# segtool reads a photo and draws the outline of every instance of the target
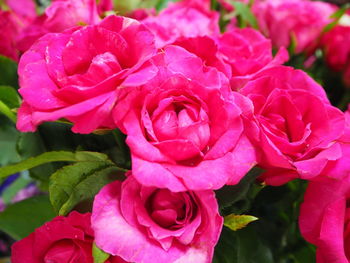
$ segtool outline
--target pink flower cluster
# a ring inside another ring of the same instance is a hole
[[[95,198],[91,217],[73,212],[67,217],[58,217],[13,246],[12,262],[93,262],[91,251],[92,243],[111,255],[109,262],[204,262],[211,262],[224,220],[219,214],[214,191],[226,185],[236,185],[255,164],[266,170],[259,180],[271,185],[280,185],[297,178],[315,181],[306,197],[304,213],[314,213],[301,218],[301,228],[310,241],[320,245],[320,262],[328,262],[343,243],[343,226],[349,221],[340,213],[346,213],[346,201],[350,188],[343,185],[344,191],[322,190],[323,181],[330,180],[335,187],[350,174],[349,159],[349,124],[344,113],[331,105],[322,87],[304,72],[282,65],[289,58],[283,46],[273,57],[271,41],[254,29],[233,29],[221,34],[218,25],[218,14],[199,1],[189,0],[173,4],[158,14],[149,16],[139,21],[125,17],[111,15],[101,20],[95,16],[96,5],[86,0],[74,1],[54,1],[42,16],[23,29],[20,34],[30,34],[40,22],[46,34],[34,43],[22,56],[19,63],[20,92],[23,102],[18,112],[17,128],[23,132],[34,131],[43,122],[65,119],[73,124],[73,132],[86,134],[98,129],[119,129],[126,134],[132,160],[132,170],[123,182],[116,181],[104,187]],[[337,244],[329,244],[328,228],[321,218],[337,217]],[[297,38],[303,39],[304,31],[292,22]],[[313,46],[309,41],[299,41],[298,50]],[[269,28],[272,40],[278,29]],[[284,8],[273,6],[265,10]],[[83,20],[88,25],[77,25]]]

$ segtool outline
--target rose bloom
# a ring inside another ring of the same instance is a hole
[[[300,229],[302,234],[307,241],[317,246],[317,263],[327,263],[331,262],[342,263],[346,263],[350,262],[350,209],[349,205],[350,197],[350,174],[341,180],[327,178],[314,182],[310,182],[304,197],[304,201],[301,206],[300,212],[299,223]]]
[[[322,39],[322,45],[324,49],[327,63],[330,67],[336,71],[341,71],[345,69],[346,65],[350,63],[350,49],[349,45],[350,37],[350,26],[338,25],[325,34]]]
[[[112,255],[119,256],[127,261],[138,263],[159,262],[167,262],[186,263],[190,262],[203,263],[211,263],[214,249],[220,235],[223,219],[219,214],[214,192],[209,190],[196,192],[188,191],[174,193],[166,189],[142,186],[133,177],[129,176],[123,183],[116,181],[106,186],[96,195],[93,206],[92,219],[92,227],[95,233],[95,241],[98,247]]]
[[[72,262],[77,263],[93,263],[94,261],[92,255],[92,246],[94,239],[94,234],[90,224],[90,214],[83,214],[73,211],[66,217],[58,216],[51,221],[38,228],[31,234],[27,237],[15,243],[12,247],[11,263],[32,263],[51,262],[68,263]],[[118,257],[110,257],[105,263],[125,263],[125,261]]]
[[[249,28],[240,29],[238,28],[234,28],[229,31],[224,33],[217,39],[218,51],[220,57],[222,58],[224,62],[231,66],[232,74],[231,85],[234,90],[238,89],[257,73],[262,70],[273,66],[282,64],[288,60],[288,53],[285,48],[281,48],[274,58],[272,52],[271,41],[263,36],[261,33],[256,30]]]
[[[46,35],[38,41],[23,55],[19,64],[19,71],[20,93],[24,99],[18,113],[17,128],[22,131],[34,131],[39,124],[45,121],[53,121],[64,118],[74,123],[72,130],[78,133],[89,133],[98,128],[115,128],[111,115],[111,111],[117,99],[117,91],[120,86],[139,85],[144,83],[155,74],[152,70],[152,65],[143,65],[155,52],[154,37],[145,27],[135,20],[114,16],[108,16],[99,24],[76,28],[60,33]]]
[[[344,16],[347,20],[343,23],[339,22],[339,25],[335,26],[333,29],[326,33],[322,39],[322,46],[324,50],[327,63],[334,71],[338,71],[343,73],[343,80],[346,86],[350,88],[350,49],[349,45],[350,37],[350,11],[349,14],[345,14]]]
[[[295,178],[311,179],[321,174],[328,162],[336,160],[342,157],[342,149],[338,141],[344,132],[344,114],[338,109],[330,104],[323,89],[304,72],[283,66],[268,69],[256,75],[240,92],[250,98],[254,105],[254,111],[255,121],[249,120],[251,137],[260,152],[259,163],[266,171],[261,178],[268,184],[279,185]]]
[[[95,0],[54,0],[46,9],[44,14],[38,17],[22,30],[16,39],[16,47],[22,52],[28,50],[35,41],[42,36],[50,32],[55,33],[61,32],[67,29],[81,25],[95,24],[100,21],[98,14]]]
[[[115,120],[118,126],[127,136],[126,141],[130,148],[132,159],[133,174],[143,185],[167,188],[173,191],[216,189],[222,187],[225,183],[236,184],[255,164],[255,151],[245,135],[243,123],[243,115],[245,111],[251,111],[252,106],[248,99],[235,92],[231,92],[227,78],[215,68],[205,66],[200,58],[178,46],[168,46],[158,55],[152,59],[152,63],[158,67],[158,75],[145,85],[122,90],[117,104],[114,111]]]
[[[7,11],[0,9],[0,29],[1,27],[0,36],[0,55],[2,55],[17,61],[19,57],[19,53],[17,49],[17,38],[20,33],[36,16],[35,5],[32,0],[9,0],[5,2],[8,9]]]
[[[279,47],[289,47],[294,40],[296,43],[295,53],[307,52],[308,53],[313,52],[317,45],[322,32],[323,28],[333,20],[329,17],[336,11],[336,7],[330,4],[319,1],[295,0],[269,0],[265,1],[258,1],[253,6],[253,12],[257,18],[259,26],[263,33],[272,40],[274,46]]]
[[[218,35],[220,33],[219,24],[219,13],[212,11],[201,1],[195,0],[185,0],[175,3],[169,3],[168,7],[164,9],[156,16],[150,16],[141,21],[156,35],[156,46],[160,48],[175,41],[178,37],[193,37],[209,35],[210,36]]]

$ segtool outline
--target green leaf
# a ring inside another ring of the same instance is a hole
[[[1,113],[7,117],[13,122],[16,123],[17,118],[16,116],[7,105],[0,100],[0,113]]]
[[[228,228],[224,227],[221,234],[220,239],[216,247],[213,262],[214,263],[270,263],[275,262],[270,249],[266,247],[260,238],[257,234],[255,230],[249,227],[236,232],[232,231]]]
[[[41,136],[40,135],[39,131],[33,133],[20,133],[17,142],[17,151],[22,160],[28,159],[28,158],[36,156],[48,151],[44,144]],[[60,163],[48,163],[32,168],[29,172],[30,176],[40,182],[39,187],[45,191],[49,190],[48,189],[48,184],[49,176],[56,170],[56,166]],[[55,138],[57,141],[57,136],[53,137],[50,138]]]
[[[0,116],[0,124],[1,122],[0,129],[0,166],[3,166],[20,161],[20,157],[17,153],[15,145],[18,137],[18,132],[15,128],[14,126],[6,117]]]
[[[44,195],[36,196],[14,204],[7,207],[4,211],[0,213],[0,229],[15,239],[21,239],[27,236],[37,228],[53,218],[55,214],[50,203],[48,196]]]
[[[119,178],[119,180],[123,170],[112,165],[108,162],[89,162],[85,163],[76,163],[62,168],[57,171],[51,176],[49,188],[51,202],[56,212],[60,215],[65,215],[76,205],[83,201],[93,198],[103,186]]]
[[[20,106],[20,98],[17,92],[13,87],[9,86],[0,86],[0,101],[1,101],[9,107],[10,109],[17,108]]]
[[[18,82],[17,67],[17,63],[10,59],[6,57],[2,56],[0,56],[0,85],[6,85],[14,87],[18,87]]]
[[[142,0],[129,0],[127,1],[113,0],[114,6],[114,10],[121,14],[124,14],[129,13],[136,9],[140,5],[141,1]]]
[[[92,248],[92,254],[94,259],[94,263],[104,263],[110,256],[111,255],[105,252],[99,248],[97,246],[94,241]]]
[[[240,16],[244,22],[246,22],[254,28],[257,29],[258,27],[257,21],[254,15],[251,11],[248,5],[241,2],[237,2],[232,0],[230,2],[234,7],[235,11],[234,12],[236,16]]]
[[[329,32],[331,30],[337,25],[339,21],[346,12],[350,7],[350,4],[346,4],[340,8],[329,17],[334,19],[334,21],[326,25],[323,30],[323,33]]]
[[[52,162],[60,162],[64,161],[69,162],[77,162],[100,161],[108,161],[107,155],[101,153],[89,152],[76,152],[76,153],[64,151],[59,151],[55,152],[47,152],[35,157],[30,158],[16,164],[0,168],[0,178],[2,178],[21,171],[27,170],[40,165]],[[111,164],[113,162],[109,161]]]
[[[216,198],[218,199],[219,207],[220,205],[220,210],[222,210],[230,206],[236,202],[245,199],[246,196],[248,192],[252,186],[252,184],[256,179],[263,171],[262,169],[258,167],[254,167],[249,171],[239,183],[238,185],[229,186],[225,186],[221,188],[222,189],[216,191]]]
[[[224,225],[234,231],[236,231],[245,227],[250,223],[254,221],[258,220],[258,218],[253,216],[247,215],[240,215],[230,214],[232,215],[225,216],[224,219]]]

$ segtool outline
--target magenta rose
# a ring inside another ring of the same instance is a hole
[[[342,157],[339,159],[333,161],[329,161],[327,165],[323,171],[322,172],[322,176],[336,178],[336,179],[340,179],[347,176],[350,172],[350,105],[349,103],[348,110],[344,113],[345,119],[345,127],[343,135],[337,140],[337,141],[341,148],[342,152]]]
[[[19,34],[16,40],[16,47],[23,52],[27,51],[36,40],[47,33],[58,33],[70,28],[82,25],[97,24],[100,20],[97,11],[95,0],[55,0],[46,9],[43,15],[39,16]]]
[[[0,10],[0,29],[1,27],[0,34],[0,55],[5,56],[12,59],[12,60],[17,61],[19,56],[18,51],[15,46],[15,39],[21,27],[20,28],[19,22],[16,18],[12,13],[8,11],[4,11]]]
[[[329,17],[336,11],[336,7],[330,4],[319,1],[291,0],[269,0],[265,1],[257,1],[253,6],[253,11],[257,18],[259,26],[263,33],[271,39],[274,46],[279,47],[289,47],[294,40],[295,42],[295,53],[307,52],[312,52],[318,46],[318,42],[324,27],[333,20]]]
[[[94,234],[91,228],[90,218],[90,214],[83,214],[73,211],[66,217],[58,216],[51,221],[46,223],[41,227],[37,228],[34,232],[27,237],[15,243],[12,247],[11,263],[32,263],[51,262],[68,263],[72,262],[77,263],[93,263],[94,261],[92,255],[92,246],[94,238]],[[110,257],[105,263],[126,263],[125,261],[118,257]]]
[[[89,133],[98,128],[115,128],[111,115],[111,111],[117,100],[117,90],[122,86],[139,85],[144,83],[155,74],[152,70],[152,66],[143,64],[155,53],[154,40],[153,36],[145,27],[135,20],[114,16],[108,16],[100,24],[74,28],[62,33],[48,34],[35,43],[22,57],[19,66],[20,93],[23,98],[23,103],[19,109],[17,127],[20,131],[34,131],[39,124],[45,121],[53,121],[64,118],[74,123],[72,130],[78,133]]]
[[[328,178],[315,182],[310,182],[304,197],[304,201],[301,206],[300,212],[299,223],[300,229],[302,234],[307,241],[317,246],[317,263],[327,263],[331,262],[342,263],[350,263],[350,209],[349,205],[350,201],[350,174],[344,178],[339,180]]]
[[[190,262],[203,263],[211,263],[214,249],[220,235],[223,219],[219,214],[214,192],[209,190],[196,192],[188,191],[174,193],[166,189],[142,186],[131,175],[123,183],[116,181],[106,186],[96,195],[93,206],[92,219],[92,227],[95,233],[95,241],[98,247],[112,255],[120,256],[124,260],[137,263],[164,262],[186,263]]]
[[[114,7],[114,5],[113,0],[101,0],[97,2],[97,9],[99,14],[102,15],[106,12],[111,11],[113,11]]]
[[[350,38],[350,26],[346,26],[338,25],[324,35],[322,39],[322,44],[325,54],[327,62],[332,69],[336,71],[342,71],[345,69],[346,65],[350,63],[350,48],[349,44]]]
[[[187,38],[183,37],[179,38],[172,44],[179,46],[183,48],[202,59],[203,63],[207,66],[213,67],[222,72],[229,80],[232,76],[232,72],[231,67],[227,62],[226,64],[225,61],[219,50],[218,46],[215,39],[208,36],[203,36],[199,37]]]
[[[130,148],[132,159],[133,174],[138,181],[145,185],[163,188],[168,188],[173,191],[217,189],[226,184],[236,184],[255,163],[255,155],[254,150],[245,135],[243,123],[243,112],[252,110],[248,99],[239,94],[231,91],[224,74],[211,67],[204,66],[202,60],[193,54],[177,46],[168,46],[156,57],[151,62],[159,67],[157,76],[145,85],[124,90],[115,109],[114,117],[118,125],[127,136],[126,141]]]
[[[171,3],[156,16],[150,16],[141,21],[156,35],[156,46],[160,48],[175,41],[178,37],[193,37],[209,35],[210,36],[218,35],[220,33],[219,24],[219,15],[217,12],[209,10],[203,3],[202,1],[194,0],[186,0],[176,3]]]
[[[323,89],[304,72],[287,67],[279,66],[261,72],[239,92],[250,98],[254,105],[255,122],[248,122],[251,126],[250,131],[257,147],[261,152],[259,163],[266,171],[262,177],[267,184],[278,185],[285,183],[295,178],[311,179],[319,175],[325,167],[329,161],[338,160],[342,155],[341,147],[337,141],[344,132],[344,115],[340,110],[330,105]]]
[[[8,0],[3,3],[6,7],[5,11],[0,8],[0,55],[2,55],[12,59],[18,62],[19,54],[17,47],[17,38],[20,33],[36,16],[35,6],[34,1],[30,0]]]
[[[263,36],[263,35],[256,30],[249,28],[240,29],[235,28],[221,35],[218,39],[218,47],[220,56],[227,64],[231,66],[232,72],[231,84],[233,89],[237,90],[255,74],[263,69],[277,65],[281,65],[288,60],[288,52],[282,47],[273,59],[272,52],[271,41]]]

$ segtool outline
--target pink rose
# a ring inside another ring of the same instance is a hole
[[[22,19],[24,20],[31,21],[37,16],[36,11],[36,9],[35,0],[5,0],[5,3],[8,5],[9,9]]]
[[[342,156],[340,159],[328,162],[326,168],[322,171],[322,175],[328,177],[337,178],[335,179],[340,179],[350,174],[350,105],[349,103],[348,110],[344,113],[345,119],[345,127],[343,135],[338,139],[338,142],[341,148],[342,152]]]
[[[15,46],[15,39],[17,35],[21,28],[18,20],[12,13],[8,11],[4,11],[0,10],[0,29],[1,27],[0,34],[0,55],[5,56],[12,59],[12,60],[17,61],[18,59],[18,51]]]
[[[54,33],[61,32],[65,30],[76,26],[94,24],[98,23],[100,19],[97,12],[95,0],[57,0],[52,2],[50,6],[46,9],[44,14],[38,17],[20,33],[17,39],[17,47],[20,51],[24,52],[29,49],[32,44],[39,38],[47,33],[53,32]]]
[[[302,234],[307,241],[317,246],[317,263],[328,263],[332,262],[341,263],[350,263],[350,209],[349,205],[350,187],[350,174],[342,180],[338,180],[327,178],[323,178],[323,180],[315,182],[310,182],[304,197],[304,201],[301,206],[300,212],[299,223],[300,229]]]
[[[336,7],[330,4],[319,1],[297,0],[269,0],[265,1],[259,1],[253,5],[253,11],[257,18],[260,28],[272,41],[274,46],[279,47],[289,47],[294,37],[296,44],[295,53],[308,52],[313,52],[317,45],[322,32],[323,28],[333,20],[330,18],[331,14],[335,12]]]
[[[48,34],[35,43],[22,57],[19,64],[20,92],[24,101],[19,110],[17,128],[22,131],[34,131],[39,124],[45,121],[53,121],[64,118],[74,123],[73,131],[80,133],[89,133],[98,128],[115,128],[111,115],[111,111],[117,99],[117,87],[143,84],[155,74],[152,70],[152,66],[142,64],[155,53],[154,40],[153,36],[145,27],[135,20],[114,16],[108,16],[100,24],[83,27],[78,27],[58,34]]]
[[[322,45],[324,49],[327,62],[331,68],[332,68],[336,71],[342,71],[345,69],[346,65],[350,63],[350,48],[349,44],[350,38],[350,26],[344,26],[338,25],[324,35],[322,39]]]
[[[17,38],[20,33],[36,16],[35,5],[32,0],[9,0],[5,1],[7,5],[8,11],[4,11],[0,9],[0,55],[5,56],[17,61],[19,57],[19,53],[16,44]]]
[[[92,246],[94,238],[94,234],[90,224],[90,214],[80,214],[74,211],[66,217],[58,216],[51,221],[38,228],[31,234],[27,237],[15,243],[12,247],[11,263],[32,263],[51,262],[68,263],[72,262],[77,263],[93,263],[92,250]],[[125,263],[125,261],[118,257],[110,257],[105,263]]]
[[[197,56],[202,59],[203,63],[207,66],[213,67],[217,69],[225,75],[229,80],[232,76],[232,72],[231,67],[228,63],[225,63],[224,57],[219,53],[218,46],[215,39],[208,36],[202,36],[200,37],[188,38],[182,37],[177,39],[173,44],[182,47],[191,53]]]
[[[155,8],[145,9],[147,8],[140,8],[132,11],[131,13],[127,14],[128,17],[141,21],[147,18],[148,17],[152,16],[156,16],[157,11],[156,10]]]
[[[190,262],[203,263],[211,263],[214,247],[218,240],[224,219],[219,215],[214,192],[209,190],[196,192],[188,191],[174,193],[169,190],[143,186],[131,176],[122,183],[117,181],[106,186],[96,195],[93,206],[92,219],[92,227],[95,232],[95,241],[98,247],[111,254],[119,256],[127,261],[138,263],[159,262],[169,262],[186,263]],[[158,172],[155,176],[161,176]]]
[[[156,46],[160,48],[175,41],[178,37],[193,37],[209,35],[217,35],[220,33],[219,24],[219,14],[206,8],[201,1],[187,0],[176,3],[170,3],[168,7],[160,12],[158,16],[151,16],[141,21],[156,35]]]
[[[151,62],[158,67],[158,73],[156,77],[145,85],[123,90],[119,98],[114,115],[116,121],[123,132],[127,134],[127,143],[131,150],[133,173],[136,179],[144,185],[168,188],[173,191],[212,189],[218,189],[226,183],[236,184],[255,163],[255,155],[254,150],[245,135],[242,117],[245,110],[251,111],[251,106],[246,98],[239,94],[231,91],[225,76],[214,68],[204,66],[203,61],[193,54],[177,46],[168,46],[156,57]]]
[[[325,34],[322,39],[322,44],[325,54],[327,63],[333,70],[338,71],[343,73],[343,79],[346,86],[350,87],[350,49],[349,45],[350,37],[350,25],[338,25],[330,31]],[[349,15],[344,15],[347,16],[349,20]]]
[[[344,115],[340,110],[330,105],[323,89],[304,72],[287,67],[280,66],[265,70],[256,75],[240,92],[250,98],[254,105],[255,122],[250,121],[252,137],[261,153],[259,164],[267,170],[261,178],[268,184],[277,185],[285,183],[295,178],[311,179],[320,174],[329,161],[337,160],[343,155],[340,145],[336,142],[344,132]]]
[[[233,89],[237,89],[257,73],[263,69],[277,65],[281,65],[288,60],[288,52],[282,47],[273,59],[272,52],[271,41],[265,38],[262,34],[255,30],[249,28],[241,29],[235,28],[221,35],[218,39],[219,54],[225,62],[231,66],[232,74],[231,84]]]
[[[113,11],[114,7],[114,5],[113,0],[102,0],[98,1],[97,7],[98,11],[98,12],[101,16],[102,15],[106,12],[111,11]]]

